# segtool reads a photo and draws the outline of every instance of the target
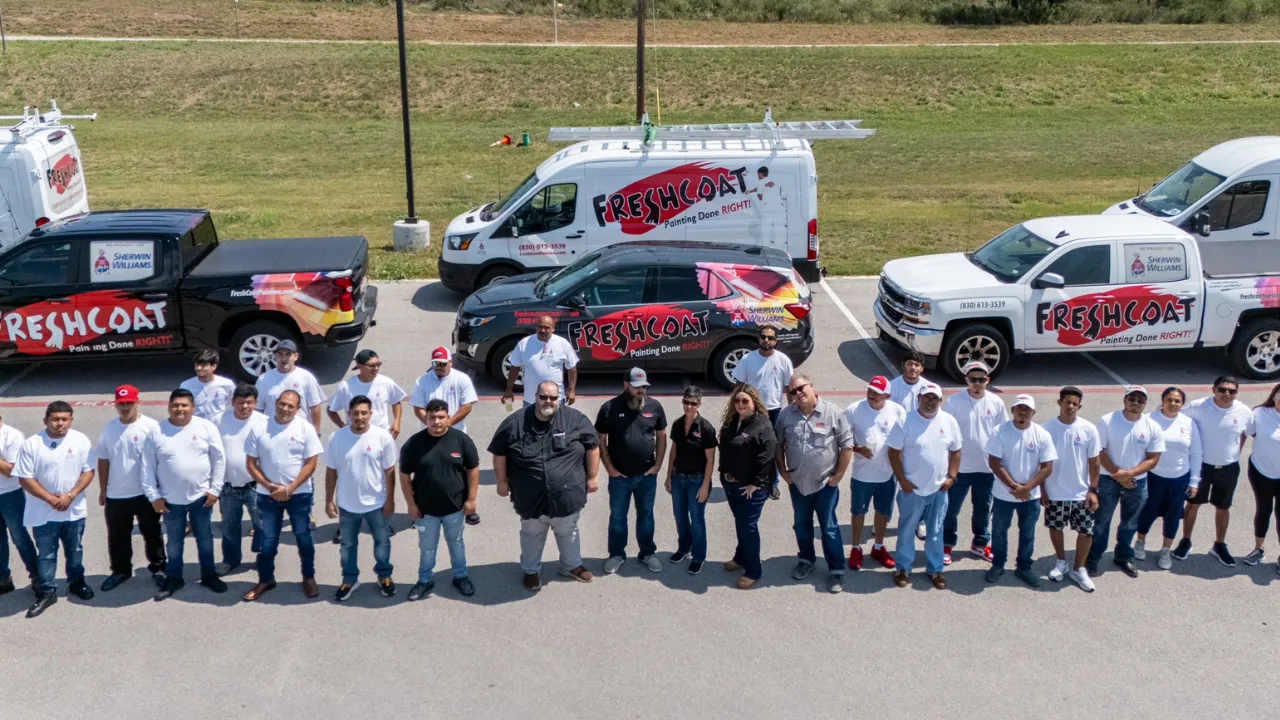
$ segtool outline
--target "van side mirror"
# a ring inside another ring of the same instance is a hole
[[[519,229],[519,218],[513,215],[509,220],[509,225],[511,232],[512,237],[517,238],[520,236]]]
[[[1207,238],[1211,233],[1211,220],[1208,212],[1198,212],[1192,217],[1191,224],[1191,229],[1194,234]]]
[[[1065,285],[1065,279],[1058,273],[1045,272],[1033,281],[1033,287],[1037,289],[1062,289]]]

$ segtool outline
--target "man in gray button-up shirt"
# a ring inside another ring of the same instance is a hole
[[[843,591],[842,580],[845,569],[842,538],[836,512],[839,496],[838,484],[850,465],[854,445],[851,428],[842,410],[835,405],[819,398],[810,379],[803,375],[794,375],[789,380],[786,392],[792,403],[781,411],[774,427],[778,440],[777,463],[782,478],[788,486],[792,500],[799,561],[792,573],[793,579],[804,580],[816,564],[813,527],[813,517],[816,512],[822,533],[823,552],[830,574],[828,589],[835,594]]]

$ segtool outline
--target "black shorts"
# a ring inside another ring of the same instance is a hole
[[[1219,467],[1202,463],[1201,478],[1196,494],[1187,502],[1194,505],[1201,505],[1207,502],[1219,509],[1225,510],[1230,508],[1239,477],[1240,471],[1239,462]]]

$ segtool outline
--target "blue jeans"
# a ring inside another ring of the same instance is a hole
[[[203,498],[183,505],[167,503],[168,512],[162,516],[166,537],[166,552],[167,556],[166,573],[169,578],[183,579],[183,554],[187,522],[190,522],[193,536],[196,542],[201,578],[216,577],[212,531],[212,507],[206,507]]]
[[[729,507],[734,517],[737,542],[733,561],[744,567],[744,576],[757,581],[762,576],[761,541],[758,524],[763,508],[770,496],[766,488],[757,487],[750,497],[745,497],[742,492],[742,485],[735,483],[726,483],[724,489]]]
[[[10,557],[9,544],[4,538],[6,531],[16,549],[29,577],[34,580],[38,575],[36,546],[23,523],[25,504],[25,494],[22,489],[0,494],[0,581],[10,576]]]
[[[55,579],[57,563],[57,554],[60,543],[64,553],[67,578],[69,585],[84,582],[84,575],[82,538],[85,527],[85,518],[73,521],[51,521],[31,529],[37,551],[37,589],[39,596],[56,592]]]
[[[358,538],[362,525],[367,525],[373,538],[374,570],[376,577],[380,579],[391,576],[393,567],[390,561],[391,545],[388,519],[384,517],[381,508],[363,513],[350,512],[339,508],[339,523],[341,536],[340,547],[340,560],[343,584],[355,584],[359,578],[358,557]]]
[[[420,561],[418,575],[418,583],[428,583],[432,581],[440,535],[442,530],[444,535],[450,558],[453,579],[459,579],[468,577],[463,536],[465,524],[463,515],[460,511],[447,516],[441,517],[426,515],[414,523],[419,535]]]
[[[310,493],[294,494],[285,502],[276,501],[268,495],[258,494],[257,500],[262,526],[262,543],[257,558],[257,567],[260,583],[275,583],[275,560],[278,550],[284,515],[288,514],[300,559],[303,579],[313,579],[315,574],[314,560],[315,549],[310,527],[310,516],[314,496]]]
[[[1012,502],[995,498],[992,516],[992,533],[991,545],[993,556],[993,567],[1004,568],[1007,561],[1008,549],[1008,536],[1015,511],[1018,519],[1018,537],[1016,569],[1030,572],[1033,562],[1034,542],[1037,524],[1040,514],[1040,499]]]
[[[690,474],[674,473],[671,478],[672,500],[678,538],[677,554],[690,553],[692,562],[706,562],[707,538],[705,515],[706,503],[697,501],[697,494],[704,481],[704,474]]]
[[[972,507],[971,529],[973,538],[972,545],[981,548],[991,544],[991,536],[989,532],[992,506],[992,491],[995,478],[992,473],[966,473],[962,472],[957,474],[954,484],[948,491],[948,506],[943,527],[943,544],[947,547],[955,547],[958,542],[958,518],[967,495],[972,495]]]
[[[639,551],[638,556],[642,560],[656,552],[656,545],[654,541],[655,525],[653,510],[656,497],[656,475],[626,477],[609,477],[608,490],[610,509],[608,529],[608,556],[626,557],[628,526],[628,510],[633,498],[636,512],[636,537]]]
[[[1099,504],[1095,516],[1093,543],[1088,556],[1087,565],[1091,572],[1096,569],[1108,543],[1113,514],[1118,504],[1120,508],[1120,523],[1117,528],[1114,555],[1116,561],[1132,561],[1132,541],[1136,533],[1138,516],[1147,499],[1148,490],[1146,478],[1135,480],[1133,488],[1125,488],[1107,475],[1101,475],[1098,488]]]
[[[923,520],[927,529],[925,548],[928,574],[932,575],[943,571],[943,522],[947,510],[949,497],[947,492],[939,491],[921,498],[917,493],[898,492],[897,498],[899,513],[897,543],[894,557],[896,568],[909,573],[913,565],[915,554],[915,529]]]
[[[782,408],[778,408],[776,409],[768,410],[769,423],[771,428],[775,427]],[[777,488],[782,481],[780,474],[775,468],[774,487]],[[783,382],[789,382],[789,378]]]
[[[830,574],[835,575],[844,574],[845,568],[841,530],[835,513],[839,498],[839,487],[824,484],[820,490],[810,495],[804,495],[793,485],[789,487],[794,513],[794,530],[798,547],[798,558],[813,565],[816,561],[813,526],[813,517],[816,512],[822,535],[823,552]]]
[[[1163,517],[1163,537],[1172,540],[1176,537],[1183,516],[1187,498],[1186,492],[1190,482],[1190,471],[1177,478],[1168,478],[1151,473],[1147,475],[1148,489],[1148,496],[1137,521],[1137,532],[1143,535],[1147,535],[1158,517]]]
[[[257,554],[261,547],[262,526],[257,501],[256,485],[251,483],[239,489],[226,483],[219,497],[219,509],[221,517],[221,545],[224,562],[231,566],[238,566],[243,560],[242,544],[243,530],[242,525],[243,509],[248,511],[254,534],[251,543],[251,552]]]

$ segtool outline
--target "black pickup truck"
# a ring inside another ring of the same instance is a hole
[[[201,210],[138,210],[88,213],[48,223],[0,251],[0,363],[83,357],[137,356],[211,349],[224,351],[223,365],[248,380],[272,368],[274,347],[283,339],[291,339],[305,352],[304,345],[336,345],[358,341],[374,322],[377,289],[366,284],[368,245],[363,237],[299,238],[219,242],[209,212]]]

